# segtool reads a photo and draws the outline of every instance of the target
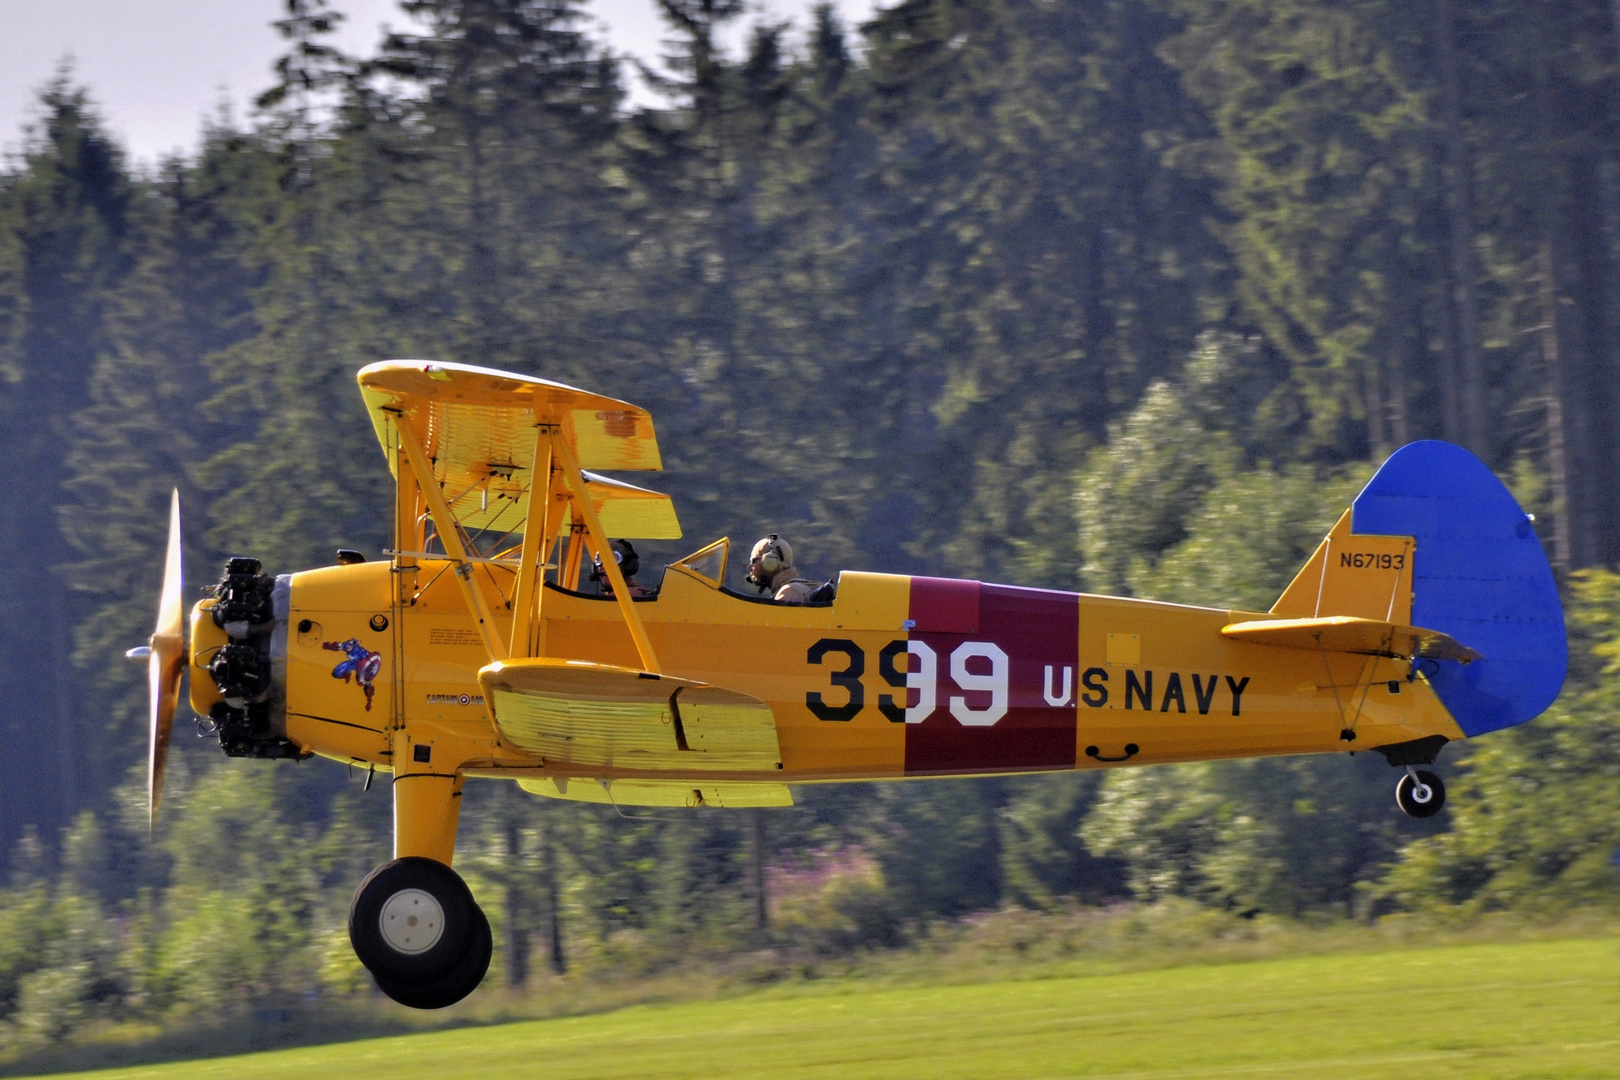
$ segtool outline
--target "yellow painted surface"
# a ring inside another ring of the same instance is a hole
[[[590,777],[543,777],[520,780],[519,785],[528,792],[550,798],[624,807],[629,806],[746,808],[793,806],[792,790],[784,783],[714,782],[705,781],[698,783],[625,779],[604,782]]]
[[[1362,654],[1435,657],[1468,663],[1481,658],[1476,651],[1463,646],[1448,635],[1433,630],[1350,616],[1329,616],[1309,619],[1262,619],[1230,624],[1221,630],[1224,636],[1254,643],[1311,650]]]
[[[607,798],[614,784],[652,805],[734,805],[781,798],[784,784],[906,776],[909,739],[913,772],[975,771],[981,740],[1064,737],[1050,765],[1085,767],[1360,749],[1461,732],[1408,662],[1327,649],[1292,648],[1221,634],[1224,626],[1264,615],[1095,596],[1052,601],[998,590],[994,609],[975,608],[976,587],[923,582],[916,614],[910,577],[845,572],[832,606],[782,606],[723,591],[716,576],[728,545],[664,573],[655,597],[618,600],[571,591],[577,568],[606,538],[615,501],[646,530],[679,531],[666,496],[582,477],[582,468],[657,469],[661,462],[649,415],[635,406],[543,380],[454,365],[398,360],[365,368],[359,378],[371,417],[400,488],[393,560],[295,574],[285,642],[285,734],[299,746],[342,760],[372,763],[395,772],[402,846],[416,852],[444,850],[436,822],[457,797],[441,781],[468,775],[508,776],[554,798]],[[1352,535],[1346,513],[1274,606],[1272,618],[1351,617],[1404,626],[1411,614],[1412,538]],[[1003,637],[1018,637],[1019,604],[1031,604],[1031,627],[1055,627],[1053,611],[1072,601],[1078,617],[1078,653],[1069,671],[1066,642],[1042,654],[1032,628],[1016,641],[991,642],[975,621],[988,610]],[[587,695],[545,673],[561,659],[626,670],[623,680]],[[676,733],[668,687],[650,695],[636,683],[645,670],[694,684],[690,729]],[[512,640],[520,552],[555,566],[554,581],[529,590]],[[193,673],[223,641],[201,606],[193,621]],[[905,715],[929,665],[936,665],[938,701],[915,728]],[[454,559],[424,554],[427,512]],[[452,521],[470,538],[484,528],[506,537],[466,551]],[[212,680],[193,677],[193,704],[206,711]],[[542,485],[533,475],[542,455],[562,469]],[[510,679],[488,677],[510,649],[516,659]],[[527,516],[531,491],[545,492],[547,513]],[[1076,740],[1071,764],[1066,739],[1071,716]],[[957,745],[953,721],[975,734]],[[544,531],[519,548],[521,531]]]
[[[814,717],[806,706],[806,694],[826,689],[827,671],[806,663],[808,648],[823,637],[835,636],[857,642],[872,659],[889,641],[903,637],[910,579],[898,576],[848,573],[843,576],[836,604],[831,608],[786,607],[726,595],[693,576],[670,571],[656,600],[636,604],[667,674],[722,686],[765,701],[775,714],[785,779],[828,779],[902,775],[904,767],[904,726],[891,723],[872,707],[850,722],[831,725]],[[546,597],[548,652],[634,668],[637,658],[629,635],[612,602],[552,591]],[[869,701],[880,691],[873,668],[868,667]]]
[[[773,711],[762,701],[726,688],[648,672],[569,659],[533,658],[493,664],[480,671],[480,685],[495,716],[497,730],[505,742],[547,761],[563,761],[592,775],[636,773],[710,774],[780,771],[781,759]]]
[[[1352,511],[1347,509],[1270,611],[1273,615],[1310,618],[1338,615],[1404,624],[1411,618],[1414,541],[1409,537],[1358,535],[1351,533]]]
[[[388,733],[394,708],[394,639],[391,565],[383,561],[324,568],[293,575],[286,648],[286,735],[294,743],[336,760],[388,764]],[[365,650],[381,654],[381,672],[373,682],[370,699],[354,676],[346,681],[332,676],[335,668],[349,658],[342,646],[351,640],[359,643]]]
[[[1106,663],[1113,666],[1129,667],[1141,665],[1141,641],[1139,633],[1111,633],[1106,634]]]
[[[555,424],[569,441],[582,469],[639,470],[662,468],[651,415],[632,404],[542,379],[462,365],[400,359],[369,365],[359,373],[359,383],[377,436],[398,476],[396,424],[407,424],[433,461],[434,477],[444,489],[456,517],[467,530],[516,528],[524,520],[534,464],[534,424]]]
[[[1221,627],[1260,615],[1097,596],[1079,596],[1076,767],[1099,767],[1136,746],[1129,765],[1229,757],[1361,750],[1436,734],[1455,740],[1463,735],[1421,678],[1411,682],[1406,661],[1247,643],[1222,636]],[[391,615],[387,564],[329,568],[295,576],[288,650],[288,736],[322,754],[388,766],[389,727],[436,731],[453,742],[465,768],[535,776],[653,779],[680,765],[674,753],[636,767],[595,755],[586,770],[499,740],[477,675],[489,658],[443,562],[424,560],[416,572],[427,586]],[[774,717],[782,770],[726,771],[736,779],[802,782],[903,776],[907,725],[891,722],[874,706],[880,695],[898,693],[878,676],[877,657],[884,645],[906,638],[910,578],[873,574],[844,574],[836,604],[827,608],[778,606],[727,594],[692,575],[669,572],[658,596],[635,605],[668,675],[722,687],[764,702]],[[548,653],[631,669],[638,667],[635,647],[615,602],[548,587],[544,608]],[[860,679],[867,706],[848,722],[818,720],[805,701],[814,692],[834,706],[848,699],[830,678],[846,661],[807,662],[809,647],[828,638],[855,644],[868,658]],[[344,655],[326,646],[353,637],[384,655],[370,710],[359,687],[331,676]],[[499,623],[505,610],[497,577],[480,577]],[[395,708],[392,672],[398,665],[401,700]],[[387,614],[388,631],[372,630],[372,619]],[[691,769],[696,783],[710,769]]]
[[[664,494],[587,472],[585,476],[592,505],[609,535],[618,538],[639,539],[678,539],[682,532],[672,499]],[[564,510],[559,527],[565,532],[572,523],[572,512]]]
[[[1220,627],[1250,617],[1242,613],[1096,596],[1081,597],[1078,765],[1090,766],[1084,748],[1095,745],[1103,757],[1120,756],[1129,743],[1140,747],[1131,764],[1360,749],[1437,734],[1459,739],[1463,735],[1424,682],[1401,683],[1400,693],[1390,694],[1386,680],[1405,680],[1409,666],[1403,661],[1255,645],[1223,638]],[[1109,637],[1135,633],[1140,641],[1140,663],[1124,667],[1108,665]],[[1345,727],[1358,732],[1354,743],[1340,741]]]
[[[452,776],[413,773],[394,777],[394,858],[418,857],[431,858],[447,865],[452,863],[461,799],[461,781]]]
[[[198,716],[207,717],[214,704],[221,700],[221,695],[208,672],[208,666],[216,652],[230,641],[224,630],[214,624],[211,612],[216,602],[211,598],[194,605],[189,618],[189,637],[191,658],[189,672],[189,704]]]

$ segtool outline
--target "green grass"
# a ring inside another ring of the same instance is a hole
[[[866,988],[858,979],[770,990],[732,999],[628,1008],[605,1014],[468,1028],[234,1057],[72,1075],[108,1078],[265,1080],[319,1076],[388,1080],[468,1075],[483,1078],[715,1080],[728,1077],[1008,1080],[1039,1077],[1306,1077],[1620,1078],[1620,939],[1607,937],[1301,957],[1096,975],[1007,980],[947,986]]]

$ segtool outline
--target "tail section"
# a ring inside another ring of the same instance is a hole
[[[1561,690],[1567,667],[1567,640],[1557,586],[1530,518],[1491,470],[1466,450],[1442,441],[1419,441],[1401,448],[1384,463],[1271,611],[1297,619],[1345,615],[1410,625],[1444,633],[1483,657],[1469,664],[1445,659],[1423,659],[1421,671],[1462,730],[1472,736],[1528,721],[1549,706]]]

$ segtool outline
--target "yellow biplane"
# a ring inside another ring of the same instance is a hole
[[[1567,644],[1557,589],[1530,520],[1494,475],[1467,452],[1443,442],[1415,442],[1390,457],[1268,612],[1242,612],[934,578],[844,571],[825,602],[785,605],[727,588],[728,540],[721,539],[668,566],[651,594],[634,596],[609,551],[610,538],[678,539],[681,530],[669,497],[598,473],[660,469],[651,416],[634,405],[537,378],[448,363],[390,360],[360,370],[359,385],[397,488],[386,562],[340,551],[339,565],[271,577],[252,559],[237,557],[184,624],[176,495],[158,625],[144,657],[150,672],[150,810],[155,817],[182,676],[190,672],[190,704],[233,757],[302,758],[315,754],[392,775],[395,857],[360,883],[349,914],[354,949],[384,991],[407,1006],[437,1008],[461,999],[481,982],[491,957],[490,926],[452,866],[462,786],[469,777],[509,778],[537,795],[622,806],[789,806],[793,784],[1099,768],[1232,757],[1376,750],[1401,769],[1396,800],[1416,817],[1437,812],[1445,792],[1429,765],[1447,742],[1529,720],[1556,698],[1564,676]],[[582,590],[582,570],[599,558],[606,589]]]

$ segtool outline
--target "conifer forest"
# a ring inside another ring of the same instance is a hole
[[[389,854],[390,794],[331,762],[229,761],[179,719],[163,817],[147,836],[145,669],[122,658],[152,631],[171,488],[184,504],[188,606],[231,554],[253,554],[279,574],[389,547],[390,479],[353,379],[368,361],[415,356],[517,370],[636,402],[657,418],[666,471],[636,478],[674,496],[687,537],[641,550],[652,569],[720,537],[788,536],[806,573],[888,570],[1266,610],[1384,456],[1411,439],[1446,438],[1478,453],[1531,511],[1564,591],[1573,666],[1560,701],[1537,722],[1447,750],[1448,811],[1423,823],[1395,811],[1395,771],[1373,753],[960,781],[800,787],[792,810],[635,813],[539,799],[506,784],[469,784],[458,860],[497,926],[490,986],[608,968],[647,970],[769,947],[820,955],[902,947],[932,926],[984,911],[1173,903],[1248,916],[1368,922],[1401,912],[1565,911],[1620,902],[1620,1],[1599,0],[900,0],[855,27],[824,5],[793,25],[762,21],[738,0],[660,0],[667,55],[647,68],[663,107],[627,104],[635,67],[591,35],[583,0],[401,0],[411,20],[362,58],[330,45],[343,0],[284,0],[284,53],[247,116],[218,115],[190,155],[133,163],[70,68],[40,89],[33,120],[0,166],[0,660],[0,1050],[47,1045],[104,1023],[368,995],[344,929],[353,884]]]

